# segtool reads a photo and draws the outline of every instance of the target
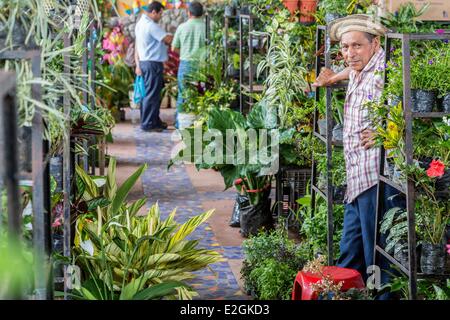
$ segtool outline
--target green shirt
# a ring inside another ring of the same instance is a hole
[[[176,31],[174,37],[172,47],[180,49],[180,60],[189,61],[195,60],[197,57],[197,53],[199,49],[205,47],[205,41],[206,33],[204,20],[201,18],[192,18],[187,21],[179,26]]]

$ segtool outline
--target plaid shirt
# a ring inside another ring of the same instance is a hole
[[[346,165],[347,183],[347,189],[345,199],[345,203],[351,203],[362,193],[378,183],[378,179],[379,159],[380,155],[379,148],[371,148],[366,150],[361,145],[361,132],[367,129],[374,129],[369,118],[368,110],[363,105],[369,100],[379,99],[382,93],[384,84],[384,80],[382,76],[374,73],[375,71],[384,69],[385,57],[385,50],[381,49],[374,55],[357,77],[353,70],[350,74],[349,84],[344,107],[344,128],[343,135],[344,153]]]

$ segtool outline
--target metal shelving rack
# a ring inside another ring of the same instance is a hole
[[[318,195],[327,201],[328,216],[327,227],[327,245],[328,265],[334,265],[333,239],[334,227],[334,222],[333,207],[335,203],[333,195],[333,187],[331,174],[332,166],[332,157],[333,147],[341,147],[343,143],[336,143],[332,141],[333,118],[332,101],[332,90],[347,88],[347,83],[340,83],[335,85],[326,87],[326,107],[327,133],[326,137],[322,136],[317,130],[317,121],[320,113],[316,107],[314,114],[314,119],[313,134],[326,145],[327,167],[327,190],[320,190],[317,184],[317,170],[314,155],[312,161],[311,184],[311,199],[313,214],[315,210],[316,200],[316,195]],[[326,26],[317,26],[316,35],[316,52],[319,52],[324,38],[325,42],[325,66],[329,67],[331,63],[331,56],[330,52],[331,42],[327,32]],[[315,71],[319,75],[323,62],[318,54],[316,58]],[[315,100],[317,105],[320,99],[318,86],[315,91]]]
[[[8,227],[9,237],[20,237],[21,231],[21,225],[19,184],[19,163],[17,143],[5,143],[7,139],[11,141],[17,141],[18,137],[17,118],[15,96],[16,86],[16,77],[14,72],[0,72],[0,125],[2,129],[0,132],[0,145],[3,165],[0,169],[1,170],[0,181],[0,197],[5,188],[8,201],[7,205]],[[0,203],[0,229],[2,226],[1,222],[2,216],[2,206]]]
[[[36,299],[51,299],[53,295],[53,289],[49,280],[49,275],[48,270],[52,270],[49,261],[52,248],[51,243],[51,237],[50,216],[51,212],[50,197],[50,182],[48,153],[49,149],[48,141],[44,140],[44,123],[41,110],[37,109],[32,120],[31,135],[30,141],[25,142],[31,146],[31,172],[25,167],[25,176],[20,177],[19,185],[32,186],[32,205],[34,218],[33,225],[33,242],[36,254],[35,273]],[[0,53],[0,60],[30,60],[33,78],[41,78],[41,52],[39,48],[32,49],[27,49],[4,51]],[[37,101],[42,101],[41,85],[34,82],[31,86],[32,98]],[[21,227],[20,217],[11,222],[16,227],[17,223],[20,229]]]
[[[253,50],[254,52],[253,43],[253,39],[260,37],[264,38],[264,37],[268,38],[268,34],[253,31],[253,24],[255,17],[252,15],[242,15],[242,13],[239,17],[239,42],[240,64],[240,113],[246,113],[246,109],[244,104],[245,96],[248,96],[249,101],[247,103],[251,109],[251,107],[253,104],[253,93],[262,93],[264,90],[264,85],[256,84],[253,78]],[[249,67],[249,79],[248,83],[249,84],[245,83],[244,68],[244,48],[246,45],[248,47]],[[248,40],[247,45],[244,39],[244,20],[248,21]]]
[[[231,21],[236,21],[238,18],[238,16],[233,16],[225,15],[224,18],[224,37],[223,41],[224,49],[224,65],[225,77],[228,78],[231,76],[228,73],[228,68],[229,51],[231,50],[235,50],[239,49],[240,45],[239,43],[234,44],[236,45],[231,45],[229,42],[229,31],[231,23]]]
[[[450,278],[450,275],[432,275],[418,274],[416,247],[415,215],[414,211],[415,205],[415,190],[413,180],[407,176],[407,184],[403,186],[397,184],[390,180],[384,173],[385,157],[386,151],[381,147],[380,167],[379,168],[379,180],[377,194],[377,208],[375,237],[374,260],[374,265],[377,265],[377,259],[378,255],[382,255],[390,262],[399,268],[409,279],[409,298],[413,300],[417,299],[417,278]],[[408,244],[409,268],[406,268],[380,246],[379,221],[380,223],[384,211],[382,198],[385,183],[406,195],[406,203],[408,230]],[[401,40],[402,46],[403,72],[403,99],[405,127],[405,142],[406,164],[413,165],[413,131],[412,124],[414,119],[419,118],[441,118],[450,114],[442,112],[418,113],[412,112],[411,89],[411,46],[410,48],[411,41],[444,40],[450,40],[450,33],[440,35],[436,34],[407,34],[387,33],[385,47],[386,55],[386,61],[389,61],[391,45],[393,39]]]

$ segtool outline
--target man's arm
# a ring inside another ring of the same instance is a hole
[[[320,73],[313,84],[311,85],[314,87],[318,87],[329,86],[341,81],[349,79],[351,68],[348,67],[338,73],[333,72],[331,69],[327,68],[322,68]]]
[[[139,61],[139,57],[137,48],[137,44],[135,40],[135,61],[136,65],[135,72],[137,76],[143,75],[142,74],[142,72],[140,68]]]

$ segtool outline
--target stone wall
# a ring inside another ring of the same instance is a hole
[[[186,9],[170,9],[164,11],[163,16],[160,22],[161,26],[168,32],[174,34],[177,28],[181,23],[185,22],[188,18],[186,11]],[[118,24],[122,24],[124,34],[133,42],[135,38],[135,33],[134,31],[138,16],[132,15],[127,16],[119,17],[112,17],[108,22],[108,26],[112,27]]]

